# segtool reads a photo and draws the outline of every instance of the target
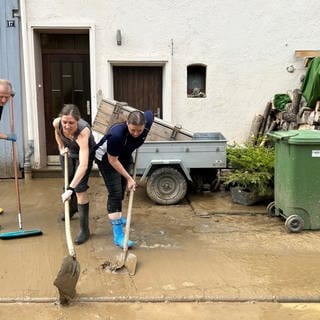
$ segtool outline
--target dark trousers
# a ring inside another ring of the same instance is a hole
[[[88,184],[88,180],[90,175],[93,163],[93,159],[89,159],[88,166],[88,167],[85,174],[78,185],[74,188],[76,193],[79,193],[84,192],[89,188]],[[68,179],[69,183],[71,182],[79,165],[79,159],[70,157],[68,157]],[[60,164],[64,173],[64,157],[60,155]]]
[[[108,213],[122,212],[122,201],[124,197],[127,181],[123,176],[114,169],[108,161],[107,157],[103,157],[102,161],[95,159],[96,162],[102,176],[105,184],[108,190],[108,194],[107,207]],[[130,160],[124,161],[125,160],[120,161],[124,168],[128,171],[132,162],[131,158]]]

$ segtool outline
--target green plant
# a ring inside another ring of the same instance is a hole
[[[227,177],[225,182],[229,187],[236,186],[248,191],[255,192],[257,195],[262,196],[273,195],[274,167],[274,148],[256,145],[249,143],[245,145],[234,144],[227,147],[227,158],[232,170],[231,174]]]

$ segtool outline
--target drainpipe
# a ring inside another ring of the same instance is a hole
[[[34,152],[34,144],[33,140],[28,140],[27,149],[25,156],[24,163],[24,177],[26,181],[27,182],[32,179],[32,173],[31,158]]]
[[[33,125],[31,108],[31,92],[30,81],[31,81],[29,60],[28,47],[27,19],[26,5],[25,0],[20,0],[20,8],[21,30],[22,48],[22,52],[24,76],[24,87],[26,107],[27,123],[27,134],[28,138],[27,149],[25,156],[24,163],[24,167],[25,179],[28,180],[32,179],[32,172],[31,157],[34,153],[34,148]]]

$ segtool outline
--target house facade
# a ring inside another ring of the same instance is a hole
[[[151,109],[160,117],[173,124],[179,124],[191,131],[219,131],[230,141],[243,141],[247,139],[252,121],[256,113],[261,113],[276,93],[284,93],[300,86],[300,78],[305,72],[303,59],[295,57],[295,51],[301,49],[317,49],[319,22],[314,13],[320,4],[312,0],[306,6],[302,1],[276,0],[221,1],[213,0],[198,1],[94,0],[43,1],[37,0],[0,0],[18,11],[1,11],[1,35],[10,31],[6,24],[10,17],[15,20],[19,36],[20,66],[16,66],[21,74],[20,84],[19,93],[21,116],[21,167],[30,163],[33,168],[42,168],[56,161],[57,152],[51,122],[58,114],[64,103],[75,103],[80,107],[82,116],[91,123],[94,119],[100,100],[105,98],[123,101],[142,110]],[[0,76],[11,78],[11,73],[2,66]],[[10,54],[4,50],[1,41],[1,60]]]

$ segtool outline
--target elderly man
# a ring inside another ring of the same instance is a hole
[[[12,94],[12,87],[11,83],[7,80],[3,79],[0,79],[0,122],[1,120],[2,112],[5,104],[7,103],[10,98]],[[8,140],[12,141],[16,141],[16,137],[15,133],[4,133],[0,132],[0,139]],[[0,214],[3,213],[3,209],[1,207],[0,210]]]

